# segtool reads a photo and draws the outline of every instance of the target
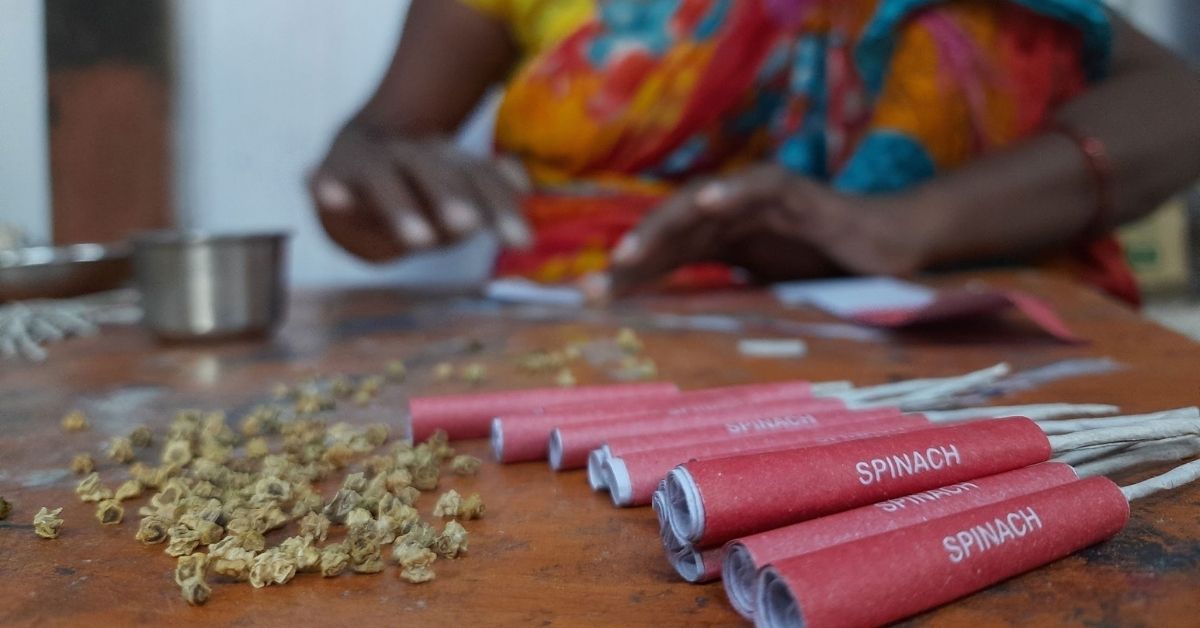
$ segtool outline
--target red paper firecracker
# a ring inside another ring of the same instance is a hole
[[[421,397],[412,398],[409,403],[410,421],[410,436],[417,441],[425,439],[437,429],[445,430],[451,439],[481,438],[488,435],[492,418],[507,413],[526,413],[539,411],[548,406],[571,403],[648,399],[678,394],[678,389],[673,383],[647,383],[559,388],[532,389]]]
[[[1129,503],[1120,488],[1105,478],[1089,478],[780,561],[762,570],[759,577],[756,626],[852,627],[884,625],[951,601],[1056,560],[1115,535],[1129,519]]]
[[[811,397],[813,392],[812,383],[801,380],[772,383],[738,385],[683,392],[667,397],[629,401],[617,399],[611,401],[597,400],[581,404],[548,407],[540,413],[499,416],[491,424],[493,453],[497,460],[504,463],[520,462],[546,459],[549,435],[554,428],[585,423],[613,421],[641,420],[711,411],[725,408],[765,403],[788,399],[802,399]]]
[[[678,536],[702,547],[723,543],[734,538],[889,499],[1044,462],[1050,458],[1051,444],[1036,423],[1026,418],[1008,418],[939,427],[827,445],[689,462],[671,471],[666,480],[672,509],[671,521]]]
[[[721,576],[731,603],[737,611],[747,618],[753,618],[756,599],[756,577],[761,568],[770,564],[844,543],[883,533],[1077,481],[1075,470],[1066,464],[1047,462],[1016,470],[925,491],[814,519],[735,540],[726,545]]]
[[[811,429],[825,425],[850,423],[875,418],[876,414],[848,411],[842,401],[836,398],[819,397],[815,398],[785,400],[766,404],[751,404],[716,410],[638,420],[593,422],[556,428],[551,432],[548,451],[551,468],[559,471],[584,468],[591,451],[601,446],[609,439],[693,429],[708,426],[723,426],[757,422],[772,425],[777,429]]]
[[[795,430],[738,439],[730,438],[675,447],[635,451],[621,455],[613,455],[605,462],[601,471],[606,477],[602,484],[610,490],[615,505],[622,506],[637,506],[649,504],[654,491],[670,470],[683,462],[740,454],[771,451],[892,434],[930,427],[922,417],[897,416],[842,425],[838,424],[803,431]],[[659,442],[668,442],[667,438],[657,439],[658,435],[645,435]]]

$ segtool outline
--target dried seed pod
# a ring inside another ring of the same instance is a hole
[[[365,390],[360,389],[355,392],[351,400],[356,406],[364,407],[370,404],[374,398],[374,394]]]
[[[143,491],[141,483],[136,480],[128,480],[122,483],[114,493],[114,499],[118,501],[122,501],[139,497]]]
[[[367,427],[364,432],[364,436],[368,443],[375,447],[379,447],[386,443],[390,434],[390,429],[388,425],[384,424],[374,424]]]
[[[275,477],[266,477],[261,479],[256,483],[254,488],[256,496],[260,496],[275,501],[281,502],[290,500],[292,493],[292,487],[290,483]]]
[[[380,455],[376,455],[365,459],[362,463],[365,470],[372,475],[386,474],[396,468],[396,461],[391,457]]]
[[[112,460],[121,464],[126,464],[133,461],[135,457],[132,444],[129,438],[114,438],[107,451],[107,456]]]
[[[487,369],[482,363],[472,363],[463,367],[460,376],[462,380],[472,385],[479,385],[487,378]]]
[[[193,553],[200,542],[200,534],[188,527],[183,525],[174,525],[168,529],[168,545],[165,551],[167,554],[176,557]]]
[[[338,523],[344,522],[347,516],[353,509],[357,507],[361,497],[357,492],[349,489],[340,489],[325,507],[323,514],[332,521]]]
[[[468,455],[458,455],[453,458],[450,464],[451,470],[456,474],[462,476],[472,476],[477,474],[481,465],[481,460],[475,457]]]
[[[372,514],[368,510],[361,508],[354,508],[349,512],[345,518],[345,525],[352,529],[358,526],[371,523],[373,520]]]
[[[390,471],[385,477],[385,487],[387,491],[394,494],[407,487],[411,487],[413,479],[412,475],[407,469],[400,468]]]
[[[95,463],[93,458],[90,454],[84,453],[75,455],[70,464],[70,468],[73,473],[77,475],[86,475],[92,473],[95,468]]]
[[[101,484],[98,473],[93,472],[84,478],[77,486],[75,490],[77,496],[84,502],[98,502],[112,497],[112,492]]]
[[[644,346],[641,340],[633,329],[626,327],[619,329],[615,339],[616,344],[625,352],[631,354],[638,354],[643,350]]]
[[[341,544],[337,544],[322,548],[319,568],[323,577],[335,577],[343,572],[349,566],[349,556]]]
[[[427,464],[414,469],[412,475],[412,487],[422,491],[430,491],[437,488],[440,477],[440,468],[434,464]]]
[[[647,357],[641,358],[633,356],[627,356],[620,361],[617,375],[619,379],[626,380],[645,380],[652,379],[658,376],[658,371],[657,366],[653,359]]]
[[[101,525],[115,525],[122,522],[124,514],[124,509],[118,500],[112,499],[99,501],[95,515]]]
[[[169,530],[172,524],[169,520],[156,515],[150,515],[142,518],[139,525],[139,529],[135,537],[136,539],[144,544],[156,544],[166,542],[169,536]]]
[[[554,382],[557,386],[567,388],[577,386],[577,380],[573,372],[568,368],[562,368],[556,373]]]
[[[3,520],[7,519],[11,512],[12,508],[12,504],[5,499],[0,495],[0,520]]]
[[[165,465],[180,468],[187,466],[191,462],[193,455],[190,438],[186,439],[181,438],[168,441],[163,450],[161,457],[161,462]]]
[[[300,520],[300,534],[314,541],[324,541],[327,537],[328,531],[331,523],[329,519],[320,513],[314,512],[309,512]]]
[[[457,517],[462,504],[462,500],[460,494],[456,491],[452,489],[444,493],[439,497],[433,510],[433,517]]]
[[[321,460],[330,464],[336,469],[341,469],[346,467],[356,454],[349,446],[343,443],[335,443],[325,450],[321,456]]]
[[[64,432],[78,432],[90,429],[90,424],[81,410],[72,410],[63,417],[61,421],[61,427]]]
[[[406,557],[401,563],[402,567],[400,577],[411,583],[424,583],[432,580],[437,576],[431,567],[438,557],[435,553],[427,549],[421,549]]]
[[[447,432],[441,429],[436,429],[422,445],[429,451],[436,461],[440,462],[451,459],[455,454],[454,449],[449,446],[449,438]]]
[[[420,490],[413,486],[406,486],[394,492],[396,499],[404,504],[411,506],[418,500],[421,494]]]
[[[385,367],[385,374],[390,381],[398,383],[405,381],[407,374],[407,369],[405,363],[400,360],[391,360]]]
[[[312,538],[300,536],[285,539],[277,548],[281,555],[296,565],[296,569],[301,572],[314,570],[319,568],[321,553],[318,549],[312,546]]]
[[[240,547],[232,546],[225,548],[218,553],[215,545],[210,549],[211,565],[212,571],[221,576],[239,581],[249,580],[250,570],[256,556],[255,552]],[[227,537],[223,542],[234,537]]]
[[[191,605],[201,605],[207,602],[211,594],[211,589],[202,579],[192,579],[181,584],[181,596]]]
[[[412,545],[427,548],[431,546],[436,540],[438,535],[430,525],[424,522],[418,521],[412,525],[408,532],[397,538],[395,542],[396,546],[403,545]]]
[[[356,391],[353,383],[348,376],[341,375],[336,377],[331,380],[329,385],[331,393],[338,398],[344,398],[348,397]]]
[[[174,573],[174,577],[176,584],[182,586],[184,582],[195,579],[204,580],[207,572],[209,555],[201,553],[178,557]]]
[[[146,448],[152,445],[153,439],[153,434],[149,427],[143,425],[135,428],[129,435],[129,440],[134,447],[141,448]]]
[[[360,384],[359,391],[366,391],[373,395],[378,393],[382,388],[385,383],[384,377],[373,375],[364,378]]]
[[[439,556],[445,558],[455,558],[468,549],[468,531],[457,521],[452,520],[447,522],[442,532],[434,542],[432,549]]]
[[[252,459],[261,458],[267,456],[270,452],[268,441],[263,437],[260,436],[249,439],[244,445],[245,456]]]
[[[294,397],[296,393],[294,389],[283,383],[277,383],[272,387],[271,392],[272,396],[277,400],[286,400]]]
[[[342,488],[357,492],[362,492],[367,486],[367,481],[363,472],[358,472],[356,473],[352,473],[347,475],[342,484]]]
[[[454,366],[450,363],[444,362],[436,365],[434,369],[434,376],[436,381],[444,382],[450,380],[454,374]]]
[[[57,537],[63,524],[63,520],[60,515],[62,511],[61,507],[51,511],[43,506],[35,515],[32,522],[35,534],[44,539],[53,539]]]
[[[463,500],[459,509],[458,517],[465,520],[470,520],[482,518],[485,512],[485,506],[481,497],[477,492]]]

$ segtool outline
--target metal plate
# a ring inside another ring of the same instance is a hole
[[[47,298],[63,298],[118,288],[132,277],[131,249],[124,243],[102,244],[89,243],[57,247],[43,246],[0,251],[0,302]]]

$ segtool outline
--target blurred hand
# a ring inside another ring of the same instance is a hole
[[[914,272],[922,265],[923,245],[919,207],[896,196],[855,197],[838,194],[828,187],[775,166],[758,166],[728,177],[698,183],[684,188],[642,221],[614,248],[608,281],[592,281],[585,289],[595,295],[597,285],[607,284],[609,295],[621,295],[657,280],[678,267],[701,261],[718,261],[745,268],[761,279],[772,280],[807,278],[835,273],[905,275]]]
[[[532,236],[522,216],[518,200],[527,186],[519,166],[511,163],[473,159],[457,150],[450,142],[439,140],[410,140],[352,121],[338,134],[323,162],[309,178],[309,188],[323,228],[333,240],[351,253],[367,261],[382,262],[416,252],[448,245],[483,229],[495,230],[504,246],[521,249],[530,245]]]

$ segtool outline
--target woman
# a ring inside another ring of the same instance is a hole
[[[620,294],[701,262],[721,262],[767,280],[845,273],[904,275],[924,268],[1022,259],[1061,267],[1132,302],[1138,293],[1109,231],[1144,214],[1200,175],[1200,83],[1191,68],[1089,0],[413,0],[403,38],[378,91],[340,133],[310,182],[322,223],[332,239],[363,259],[379,261],[446,244],[488,227],[508,246],[496,270],[554,282],[588,277],[592,292]],[[474,161],[454,151],[446,140],[493,85],[507,87],[497,122],[497,161]]]

